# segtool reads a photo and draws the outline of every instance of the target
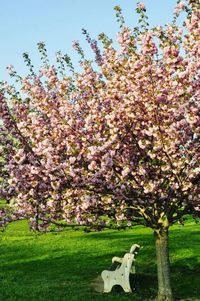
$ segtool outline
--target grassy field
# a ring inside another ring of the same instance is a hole
[[[62,232],[53,232],[45,234],[36,234],[28,232],[28,224],[24,221],[20,221],[9,225],[4,233],[0,233],[0,301],[72,301],[100,301],[107,300],[111,301],[146,300],[151,300],[155,297],[157,288],[154,241],[152,231],[139,226],[127,231],[106,231],[98,233],[86,233],[69,229]],[[176,300],[200,300],[200,232],[199,225],[189,222],[184,226],[176,225],[171,228],[170,235],[170,254],[173,290],[175,294]],[[117,287],[109,294],[104,294],[96,292],[91,285],[92,281],[99,276],[102,270],[110,266],[112,256],[121,256],[127,251],[133,243],[141,244],[143,248],[137,258],[137,274],[131,279],[131,283],[135,290],[134,294],[126,294]]]

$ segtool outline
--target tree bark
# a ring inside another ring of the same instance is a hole
[[[168,229],[163,229],[161,230],[157,230],[154,232],[155,234],[156,253],[157,259],[157,265],[158,285],[158,295],[156,299],[156,301],[172,301],[174,300],[171,287],[170,278],[170,265],[169,260],[168,239]]]

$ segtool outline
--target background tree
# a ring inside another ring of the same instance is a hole
[[[200,203],[199,199],[200,191],[200,143],[199,68],[200,64],[199,41],[200,29],[199,25],[200,9],[198,1],[191,1],[187,4],[178,2],[172,23],[165,26],[149,29],[145,6],[140,2],[137,7],[140,26],[133,29],[126,26],[120,6],[115,6],[116,16],[121,28],[118,34],[119,50],[115,49],[110,39],[104,33],[98,36],[103,45],[102,54],[95,40],[91,39],[87,31],[82,31],[95,53],[96,65],[86,59],[78,42],[74,42],[74,47],[81,56],[82,72],[76,74],[68,56],[64,56],[59,52],[57,56],[58,68],[49,65],[44,43],[39,43],[39,48],[44,65],[39,74],[35,74],[28,55],[23,55],[30,69],[30,75],[25,78],[18,77],[10,66],[11,75],[15,76],[22,85],[20,93],[25,93],[29,97],[24,100],[19,95],[12,99],[13,105],[9,108],[3,95],[0,99],[1,105],[1,115],[6,129],[18,142],[18,146],[13,148],[15,153],[7,165],[10,176],[9,182],[14,188],[17,194],[15,204],[37,219],[64,219],[69,223],[90,224],[102,227],[116,223],[120,226],[130,226],[136,223],[152,228],[154,232],[156,245],[158,274],[158,300],[173,300],[170,279],[168,244],[168,231],[170,226],[177,222],[182,222],[186,214],[198,216]],[[185,24],[180,28],[175,22],[181,10],[186,12]],[[70,69],[71,75],[65,76],[65,62]]]

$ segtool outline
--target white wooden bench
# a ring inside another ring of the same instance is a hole
[[[101,274],[104,284],[104,292],[107,293],[111,291],[113,286],[118,285],[122,287],[125,292],[132,292],[130,285],[129,278],[130,273],[135,274],[135,257],[138,252],[140,248],[140,246],[136,244],[133,244],[131,248],[129,253],[126,253],[123,258],[117,257],[113,257],[112,260],[112,264],[109,270],[104,270]]]

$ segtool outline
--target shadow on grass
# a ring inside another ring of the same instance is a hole
[[[199,257],[195,256],[195,257],[184,258],[183,260],[178,260],[174,262],[171,268],[172,285],[173,285],[174,292],[178,299],[177,300],[187,299],[188,300],[193,300],[192,298],[197,298],[194,300],[198,301],[200,300],[200,266]]]
[[[16,254],[14,262],[8,262],[1,267],[0,276],[0,300],[7,301],[43,300],[78,300],[119,300],[132,300],[131,294],[124,294],[120,288],[116,287],[111,294],[108,295],[95,293],[90,286],[91,280],[101,273],[102,269],[106,269],[106,263],[111,261],[110,254],[103,254],[96,256],[91,253],[85,254],[83,259],[81,255],[81,249],[78,257],[77,254],[67,254],[67,249],[65,255],[54,252],[54,255],[50,254],[48,258],[42,258],[45,254],[40,250],[38,255],[40,259],[36,258],[32,260],[32,254],[35,254],[35,246],[29,246],[25,248],[7,248],[3,251],[10,253],[12,251],[13,256]],[[175,262],[172,266],[172,281],[175,294],[178,298],[177,300],[185,298],[193,298],[200,296],[199,279],[200,266],[197,257],[193,257]],[[130,281],[135,295],[134,300],[151,300],[155,297],[157,289],[156,269],[154,265],[149,265],[146,263],[141,252],[140,266],[138,263],[138,273],[135,275],[131,275]],[[24,260],[17,263],[19,258]],[[30,261],[25,261],[28,257]]]
[[[77,231],[67,230],[61,233],[51,233],[40,235],[32,235],[30,240],[30,233],[24,231],[22,237],[18,236],[13,231],[10,238],[8,234],[0,243],[0,300],[5,301],[76,301],[128,301],[132,300],[139,301],[148,301],[153,300],[157,291],[156,263],[155,253],[154,238],[151,231],[140,228],[136,228],[128,231],[109,231],[94,233],[84,233]],[[177,300],[185,299],[190,300],[200,300],[200,265],[198,256],[199,252],[198,242],[199,237],[192,235],[188,232],[182,235],[180,230],[173,229],[170,234],[170,244],[172,264],[171,266],[172,276],[172,284]],[[113,256],[123,256],[130,248],[134,242],[143,246],[136,260],[136,275],[131,275],[130,280],[134,294],[126,294],[118,287],[114,288],[111,294],[101,294],[94,291],[90,284],[92,280],[100,275],[103,270],[109,268]]]

